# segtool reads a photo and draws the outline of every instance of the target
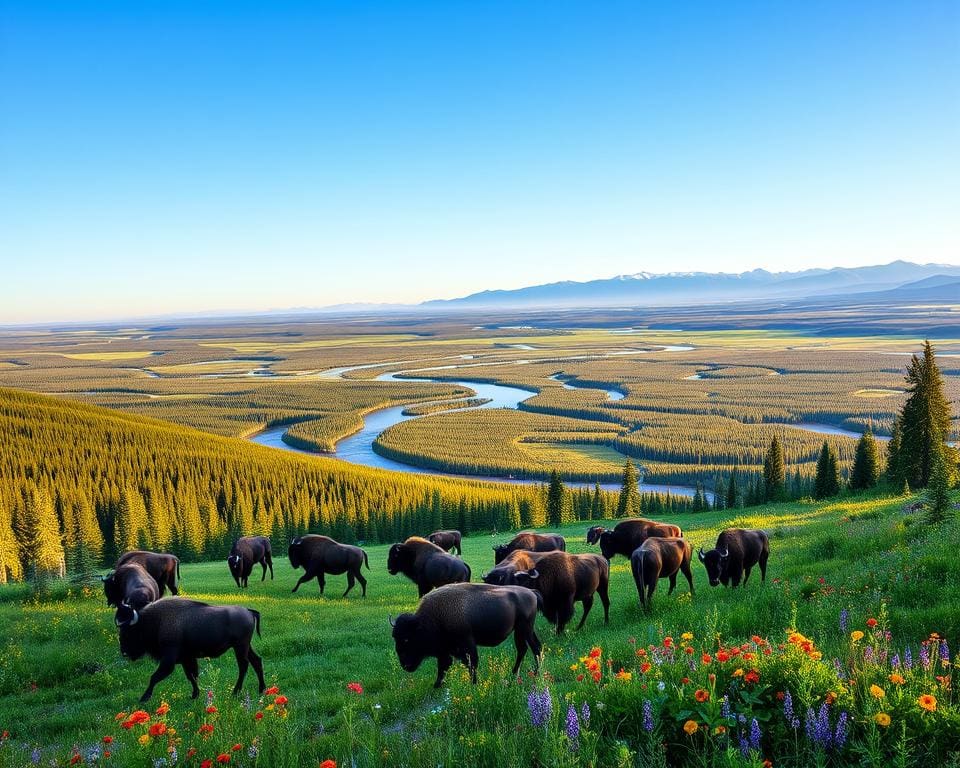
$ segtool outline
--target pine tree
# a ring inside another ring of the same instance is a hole
[[[522,518],[520,509],[520,505],[517,498],[513,497],[510,502],[508,509],[508,529],[514,531],[519,530],[522,525]]]
[[[599,520],[604,518],[604,503],[603,492],[598,481],[595,486],[592,498],[591,509],[591,520]]]
[[[616,518],[622,518],[639,516],[641,511],[641,504],[638,483],[638,476],[635,468],[631,460],[627,459],[624,465],[621,488],[618,499]]]
[[[551,476],[547,494],[547,522],[552,527],[560,527],[565,521],[564,506],[565,508],[565,489],[558,471],[553,469]]]
[[[780,501],[784,499],[785,483],[785,468],[782,448],[777,436],[774,435],[764,461],[764,485],[763,489],[764,501]]]
[[[814,490],[814,498],[820,500],[837,495],[840,490],[840,477],[837,456],[828,442],[824,441],[817,463]]]
[[[62,534],[52,499],[46,489],[36,487],[28,497],[24,517],[24,535],[19,544],[25,570],[38,585],[42,585],[48,576],[61,577],[65,576],[65,557]]]
[[[854,490],[864,490],[876,486],[880,475],[880,461],[877,443],[869,427],[858,441],[853,465],[850,478],[850,487]]]
[[[697,512],[704,511],[706,504],[702,484],[698,482],[696,485],[695,492],[692,502],[692,511]]]
[[[949,471],[947,465],[946,453],[942,448],[935,451],[929,484],[928,484],[925,497],[926,507],[925,519],[927,524],[932,525],[940,524],[953,515],[953,510],[949,491],[950,485]]]
[[[114,540],[117,553],[144,548],[148,545],[146,539],[148,525],[146,507],[139,491],[130,485],[126,485],[122,491],[115,521]]]
[[[950,434],[950,406],[943,390],[943,378],[936,361],[932,345],[926,340],[922,357],[913,356],[906,377],[909,395],[901,413],[901,435],[898,453],[898,462],[903,475],[914,489],[926,487],[929,482],[934,463],[938,460],[937,455],[943,451],[943,444]],[[945,463],[951,464],[953,450],[948,448]]]
[[[894,419],[891,434],[891,438],[887,445],[887,458],[885,472],[886,481],[895,487],[902,487],[905,481],[904,475],[901,469],[899,457],[900,455],[901,437],[902,433],[901,426],[901,419],[898,414]]]
[[[13,529],[12,517],[6,503],[0,502],[0,585],[10,581],[20,581],[24,577],[20,555],[20,548]]]
[[[726,500],[726,487],[721,477],[717,477],[714,489],[714,497],[713,510],[722,510],[725,508]]]
[[[727,509],[734,509],[741,505],[741,500],[737,480],[737,471],[735,467],[731,472],[727,486],[726,501],[725,505]]]

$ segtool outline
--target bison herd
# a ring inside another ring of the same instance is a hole
[[[495,546],[493,568],[481,575],[481,583],[472,583],[472,568],[461,558],[461,533],[453,530],[436,531],[425,537],[412,536],[389,547],[386,570],[392,575],[402,574],[416,585],[420,601],[417,611],[389,619],[400,666],[413,673],[428,656],[437,660],[437,688],[455,659],[465,664],[475,683],[479,648],[499,645],[513,634],[517,655],[513,670],[516,674],[529,648],[538,668],[541,644],[534,629],[538,611],[561,633],[574,616],[576,602],[583,606],[577,630],[583,626],[598,595],[608,624],[610,563],[618,554],[629,560],[641,608],[650,611],[658,580],[668,578],[670,595],[681,572],[693,594],[692,547],[678,526],[637,518],[622,521],[610,530],[596,526],[587,530],[587,544],[599,544],[601,554],[570,554],[562,535],[521,532],[506,544]],[[198,697],[198,660],[235,652],[239,674],[233,693],[240,691],[249,666],[255,668],[260,692],[265,689],[262,661],[251,646],[254,633],[260,635],[260,613],[242,606],[215,606],[178,597],[179,561],[174,555],[133,550],[122,555],[103,582],[107,605],[115,607],[121,654],[135,661],[147,654],[159,663],[140,701],[149,700],[156,685],[180,665],[192,687],[193,698]],[[291,591],[316,578],[322,596],[328,575],[347,575],[346,597],[358,581],[365,598],[367,583],[361,569],[370,569],[367,554],[361,547],[342,544],[326,536],[310,534],[292,539],[287,552],[292,568],[305,570]],[[770,543],[764,531],[732,528],[721,531],[712,550],[697,550],[711,586],[744,586],[755,564],[765,582]],[[247,588],[249,576],[257,563],[273,578],[272,550],[268,537],[239,537],[226,560],[238,588]],[[160,600],[168,589],[174,597]]]

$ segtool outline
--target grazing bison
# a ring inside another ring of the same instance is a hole
[[[316,578],[318,582],[321,596],[325,588],[325,574],[337,575],[347,573],[348,586],[343,594],[344,598],[354,586],[356,581],[360,582],[363,594],[365,598],[367,582],[361,573],[361,566],[365,565],[369,571],[368,557],[364,550],[356,546],[341,544],[330,538],[322,535],[309,534],[294,539],[289,546],[288,555],[293,568],[303,567],[305,571],[291,592],[297,592],[301,584]]]
[[[534,568],[540,559],[551,553],[547,552],[529,552],[525,550],[515,550],[508,555],[490,571],[481,575],[482,581],[487,584],[504,586],[514,584],[513,575],[518,571],[528,571]]]
[[[470,581],[472,576],[471,569],[467,563],[451,555],[435,544],[420,537],[410,537],[405,542],[392,545],[388,553],[387,569],[391,575],[402,573],[417,585],[419,596],[422,597],[434,588],[449,584]]]
[[[670,582],[669,595],[675,590],[678,571],[682,572],[688,582],[691,594],[695,593],[691,568],[692,547],[686,539],[650,537],[631,554],[631,566],[638,593],[641,606],[650,608],[652,599],[659,578],[669,578]]]
[[[682,534],[680,527],[671,524],[659,523],[641,518],[620,521],[611,531],[598,526],[592,528],[588,531],[587,538],[588,543],[599,542],[602,554],[609,561],[618,554],[630,558],[633,552],[650,537],[666,538],[671,537],[681,538]]]
[[[415,614],[405,613],[390,623],[400,665],[408,672],[414,672],[426,657],[437,658],[437,676],[434,687],[440,687],[446,672],[456,658],[468,666],[472,683],[477,683],[478,646],[492,647],[500,644],[513,633],[517,652],[512,674],[517,674],[528,647],[534,654],[535,668],[539,671],[541,644],[534,629],[540,599],[537,592],[518,587],[502,587],[483,584],[450,584],[442,587],[424,597]]]
[[[160,595],[159,587],[156,581],[146,570],[143,566],[136,562],[128,562],[118,567],[102,580],[108,606],[118,607],[123,603],[140,611],[147,605],[159,599]]]
[[[598,594],[604,609],[604,621],[609,624],[609,599],[608,594],[609,572],[609,562],[597,554],[582,554],[576,555],[558,551],[542,554],[534,568],[527,570],[517,570],[510,578],[510,583],[536,590],[541,593],[543,601],[543,613],[549,622],[555,624],[558,635],[562,633],[567,623],[573,618],[575,601],[583,604],[583,615],[576,629],[582,628],[593,605],[594,594]]]
[[[737,587],[742,581],[745,586],[754,565],[759,564],[761,575],[761,581],[765,581],[766,569],[769,553],[769,542],[766,534],[763,530],[732,528],[722,531],[718,536],[715,548],[705,553],[701,547],[698,552],[698,557],[706,568],[711,586],[723,585]]]
[[[261,582],[265,581],[268,566],[273,581],[272,550],[269,538],[264,536],[254,536],[252,537],[242,537],[235,542],[227,559],[229,568],[239,588],[248,586],[248,580],[255,564],[260,564],[263,570]]]
[[[449,552],[456,549],[456,555],[462,555],[461,541],[462,535],[460,531],[456,530],[442,530],[433,532],[426,537],[428,541],[440,547],[445,551]]]
[[[118,560],[116,566],[118,568],[127,563],[134,562],[140,564],[154,579],[157,583],[161,598],[165,593],[167,587],[173,595],[178,595],[178,583],[180,575],[179,559],[171,554],[135,550],[124,553]]]
[[[523,532],[516,535],[509,543],[498,545],[493,547],[495,555],[495,564],[499,564],[512,552],[518,550],[525,550],[530,552],[565,551],[566,547],[565,539],[561,535],[547,534],[540,534],[532,532]]]
[[[183,598],[170,598],[152,603],[141,611],[123,603],[117,610],[115,620],[118,627],[121,653],[135,662],[146,654],[160,662],[140,700],[144,702],[150,699],[155,686],[172,672],[176,665],[180,664],[192,686],[192,698],[198,698],[198,659],[219,657],[229,649],[234,649],[240,674],[233,691],[236,695],[241,689],[249,665],[253,666],[258,678],[260,694],[265,690],[262,662],[251,646],[254,630],[260,637],[260,614],[254,610],[238,606],[214,606]]]

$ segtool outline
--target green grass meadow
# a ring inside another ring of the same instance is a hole
[[[869,616],[884,616],[894,644],[917,643],[934,631],[954,641],[960,631],[960,529],[955,521],[931,531],[918,514],[904,512],[905,498],[876,495],[825,503],[801,502],[737,512],[690,514],[674,518],[694,545],[711,545],[720,529],[729,525],[766,528],[772,540],[767,584],[762,585],[756,568],[746,589],[709,588],[703,567],[694,562],[696,594],[691,597],[681,576],[675,594],[667,597],[667,582],[660,581],[651,614],[641,613],[626,558],[612,561],[610,626],[605,626],[599,599],[582,632],[570,629],[560,638],[541,616],[538,620],[547,677],[562,695],[571,666],[595,645],[616,657],[661,638],[688,632],[706,643],[739,643],[757,633],[783,643],[788,627],[812,638],[827,656],[841,653],[848,640],[837,624],[841,609],[849,610],[851,626],[860,626]],[[401,671],[394,653],[387,616],[416,609],[416,587],[403,577],[386,573],[387,546],[370,547],[368,597],[362,598],[359,585],[344,600],[345,577],[327,577],[327,596],[320,598],[315,581],[289,593],[301,572],[291,569],[281,542],[275,542],[275,580],[260,583],[258,567],[247,590],[237,590],[224,561],[182,565],[182,595],[204,601],[247,605],[261,612],[263,637],[253,644],[263,658],[268,685],[277,685],[289,699],[288,727],[299,756],[288,764],[315,765],[324,758],[355,765],[532,764],[516,733],[525,725],[527,688],[480,701],[470,708],[480,736],[460,728],[447,734],[449,744],[424,747],[428,735],[442,740],[445,727],[430,712],[472,692],[461,666],[452,668],[446,690],[434,691],[435,662],[428,659],[414,675]],[[120,656],[112,614],[98,587],[62,589],[40,600],[25,585],[0,588],[0,729],[10,732],[0,751],[0,765],[25,765],[32,750],[39,749],[44,763],[62,761],[116,729],[114,714],[133,710],[156,664],[148,659],[131,664]],[[200,688],[211,690],[221,710],[242,706],[228,697],[237,672],[232,653],[201,664]],[[164,699],[177,711],[203,712],[204,699],[190,703],[188,682],[180,669],[159,685],[147,709],[152,712]],[[514,647],[509,641],[498,649],[481,649],[480,687],[507,685]],[[511,534],[465,538],[463,554],[476,579],[493,565],[491,545],[509,540]],[[615,730],[597,733],[597,765],[608,764],[619,747]],[[585,543],[586,522],[562,528],[571,552],[598,551]],[[256,702],[255,676],[250,671],[244,688]],[[354,681],[365,689],[360,695],[346,689]],[[521,674],[533,670],[529,655]]]

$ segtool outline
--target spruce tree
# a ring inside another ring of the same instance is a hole
[[[850,478],[850,486],[852,490],[863,490],[876,486],[880,475],[880,461],[877,443],[869,427],[859,440],[856,447],[855,456]]]
[[[735,467],[731,472],[727,486],[726,505],[726,509],[736,509],[741,503],[740,493],[738,488],[737,475],[737,471]]]
[[[565,508],[565,489],[558,471],[553,469],[547,493],[547,522],[552,527],[560,527],[565,521],[564,506]]]
[[[622,518],[639,516],[641,511],[641,503],[638,484],[638,476],[635,468],[631,460],[627,459],[624,465],[621,488],[618,499],[616,518]]]
[[[930,479],[925,496],[926,507],[925,518],[928,525],[939,525],[953,515],[953,510],[950,495],[950,484],[949,471],[947,465],[946,453],[942,448],[934,453]]]
[[[714,497],[713,510],[722,510],[725,508],[726,500],[726,487],[721,477],[717,477],[714,488]]]
[[[905,478],[913,489],[926,487],[929,482],[934,463],[950,433],[950,406],[943,390],[943,378],[936,361],[932,345],[926,340],[922,357],[913,356],[906,375],[909,396],[901,411],[901,435],[898,453],[898,463]],[[944,461],[949,465],[952,458],[952,449],[948,449]]]
[[[599,482],[596,482],[592,498],[591,511],[591,520],[599,520],[604,518],[604,505],[603,492]]]
[[[902,433],[901,426],[901,418],[899,414],[894,417],[891,433],[891,438],[887,445],[887,455],[885,471],[885,477],[886,481],[896,488],[902,487],[905,482],[905,478],[901,468],[899,459]]]
[[[42,586],[48,576],[63,577],[65,573],[65,556],[62,533],[53,502],[45,488],[37,488],[28,496],[24,519],[24,537],[19,544],[26,571],[37,585]]]
[[[764,461],[764,470],[763,474],[764,482],[763,492],[765,501],[780,501],[784,499],[785,483],[785,468],[782,448],[778,436],[774,435]]]
[[[817,463],[814,490],[814,498],[820,500],[837,495],[840,490],[840,484],[839,467],[837,457],[829,443],[824,441]]]
[[[20,555],[20,547],[14,532],[11,513],[6,504],[0,502],[0,585],[12,581],[20,581],[24,577]]]

